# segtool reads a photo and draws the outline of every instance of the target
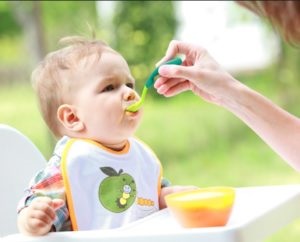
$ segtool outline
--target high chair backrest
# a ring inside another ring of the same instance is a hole
[[[24,190],[28,184],[32,176],[46,164],[46,160],[34,144],[23,134],[14,128],[4,124],[0,124],[0,178],[0,191],[1,195],[0,204],[0,237],[18,232],[17,227],[17,205],[22,196],[23,196]]]

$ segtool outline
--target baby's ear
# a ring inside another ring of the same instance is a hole
[[[77,132],[81,131],[84,129],[84,125],[82,121],[80,120],[76,114],[76,110],[74,106],[66,104],[64,104],[60,106],[57,111],[57,117],[58,119],[65,128],[70,131]]]

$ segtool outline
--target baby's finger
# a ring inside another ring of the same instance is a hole
[[[32,202],[32,204],[39,203],[51,203],[51,201],[52,199],[46,196],[39,196],[35,198],[34,199]]]
[[[39,197],[34,199],[30,207],[34,212],[36,211],[40,211],[50,217],[52,220],[55,219],[56,214],[52,206],[52,199],[48,197]]]
[[[54,210],[56,210],[62,207],[62,205],[63,207],[65,203],[63,199],[53,199],[51,205]]]
[[[40,223],[39,226],[45,226],[51,224],[52,224],[53,221],[55,217],[55,214],[53,210],[52,210],[48,213],[46,213],[42,210],[35,210],[31,213],[30,217],[31,223],[35,222],[36,223]]]
[[[51,223],[46,223],[42,220],[35,218],[31,218],[30,222],[29,220],[27,226],[28,226],[27,229],[26,233],[28,233],[30,235],[42,235],[48,233],[52,225],[52,221]]]

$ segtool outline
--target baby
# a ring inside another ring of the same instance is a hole
[[[33,177],[24,197],[19,204],[18,226],[21,233],[32,235],[43,235],[51,231],[107,229],[119,227],[144,217],[166,207],[164,197],[167,194],[182,190],[193,189],[193,186],[167,186],[162,176],[162,168],[158,159],[152,150],[140,140],[133,136],[140,122],[143,110],[132,113],[125,109],[140,98],[134,89],[135,81],[130,72],[127,62],[120,54],[101,41],[90,40],[80,37],[69,37],[64,39],[68,46],[47,55],[34,71],[31,78],[38,97],[42,115],[46,123],[54,135],[59,138],[52,156],[44,169]]]

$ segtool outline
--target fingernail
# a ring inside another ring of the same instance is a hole
[[[158,70],[159,74],[164,75],[166,75],[168,72],[168,66],[166,65],[162,65]]]
[[[160,87],[160,83],[159,78],[155,81],[154,86],[154,88],[158,89]]]
[[[157,90],[157,91],[159,94],[163,94],[166,90],[166,87],[167,86],[164,85],[160,86]]]

